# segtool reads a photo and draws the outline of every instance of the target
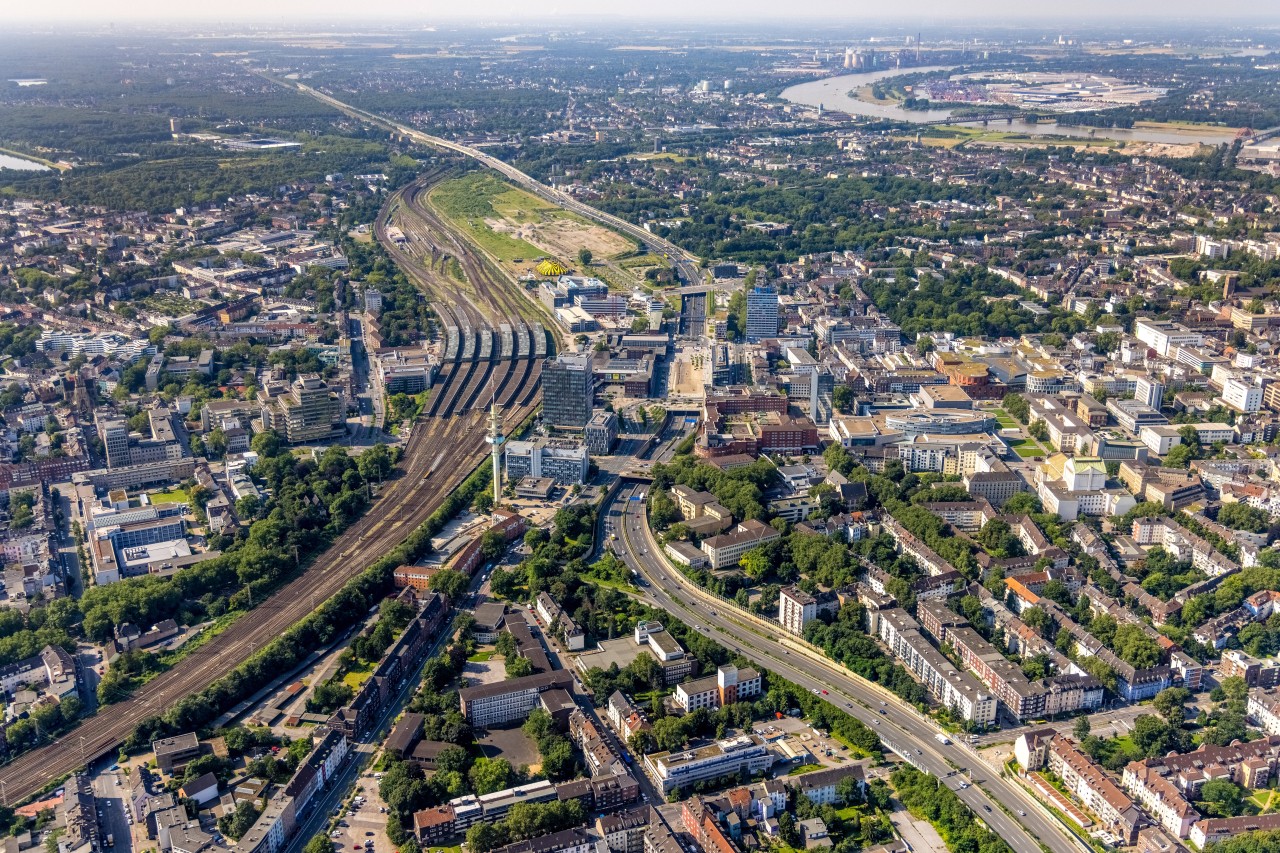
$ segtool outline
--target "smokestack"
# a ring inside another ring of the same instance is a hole
[[[921,58],[921,35],[918,31],[916,39],[916,61],[919,62]]]

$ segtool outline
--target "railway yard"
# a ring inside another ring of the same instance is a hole
[[[410,434],[399,476],[384,488],[373,506],[298,576],[209,642],[105,713],[93,716],[52,744],[29,751],[3,768],[3,800],[15,804],[39,792],[51,781],[116,750],[140,722],[164,712],[185,697],[221,679],[332,596],[370,564],[396,547],[437,509],[487,455],[485,410],[496,401],[509,425],[521,424],[538,408],[541,363],[551,345],[535,307],[423,203],[422,192],[446,172],[439,169],[392,196],[376,222],[377,237],[425,293],[441,322],[442,366],[431,389],[430,402]],[[446,254],[461,266],[469,285],[465,291],[442,271]],[[388,238],[388,220],[394,216],[404,240]]]

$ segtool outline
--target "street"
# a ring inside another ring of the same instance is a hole
[[[941,731],[933,722],[880,687],[856,677],[846,669],[806,650],[798,643],[779,640],[777,625],[768,632],[749,623],[756,617],[735,608],[731,602],[721,602],[669,567],[648,527],[643,500],[631,500],[647,487],[633,484],[620,489],[604,516],[613,517],[621,539],[618,551],[632,569],[641,573],[649,582],[643,592],[652,602],[733,651],[798,685],[821,695],[875,730],[886,747],[920,769],[943,780],[994,831],[1019,850],[1032,850],[1044,845],[1055,853],[1070,853],[1088,848],[1084,841],[1070,834],[1023,788],[996,775],[971,747],[954,741],[944,745],[934,738]],[[674,442],[666,442],[659,454],[660,461],[674,451]]]
[[[130,853],[133,848],[131,833],[132,824],[126,816],[124,800],[127,790],[125,786],[127,781],[121,772],[105,770],[92,779],[95,793],[101,831],[104,845],[109,834],[114,842],[111,853]]]

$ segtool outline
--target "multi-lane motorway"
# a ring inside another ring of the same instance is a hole
[[[642,497],[648,487],[637,484],[620,488],[604,517],[619,538],[612,542],[622,558],[646,579],[645,594],[653,603],[764,668],[818,694],[874,729],[888,748],[922,770],[942,779],[987,825],[1019,851],[1044,849],[1057,853],[1079,853],[1090,849],[1083,840],[1072,834],[1019,785],[1003,778],[967,745],[953,739],[945,745],[935,738],[942,730],[894,695],[804,648],[801,643],[781,640],[779,628],[705,592],[668,565],[648,526]],[[659,445],[658,459],[671,455],[677,437]]]
[[[294,82],[290,83],[303,93],[315,98],[355,118],[389,129],[418,143],[459,153],[498,172],[528,192],[581,216],[627,235],[650,251],[668,258],[682,281],[689,285],[701,281],[698,258],[670,242],[652,234],[635,224],[599,210],[559,190],[544,184],[518,169],[478,148],[429,134],[353,106],[306,85]]]

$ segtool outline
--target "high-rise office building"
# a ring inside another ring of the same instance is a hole
[[[299,376],[291,385],[285,386],[281,383],[274,387],[268,387],[262,410],[264,424],[282,436],[290,444],[341,438],[345,432],[345,402],[343,396],[329,387],[320,377],[313,374]]]
[[[1162,405],[1165,388],[1164,384],[1156,379],[1149,377],[1140,377],[1135,384],[1135,399],[1158,411]]]
[[[118,419],[100,420],[98,425],[100,437],[104,445],[107,464],[107,468],[117,468],[131,465],[131,456],[129,444],[129,431],[127,423],[123,420]]]
[[[543,405],[543,419],[546,424],[556,428],[583,429],[592,416],[595,385],[590,356],[585,354],[562,354],[554,359],[549,359],[544,363],[542,373]]]
[[[779,324],[779,304],[777,292],[770,287],[755,287],[746,294],[746,340],[753,342],[777,336]]]

